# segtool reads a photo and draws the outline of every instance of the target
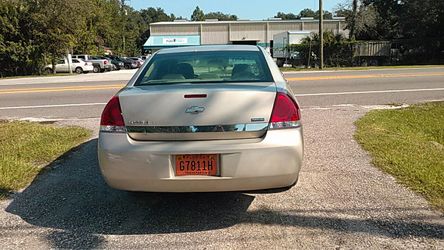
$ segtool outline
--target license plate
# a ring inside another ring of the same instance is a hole
[[[196,175],[213,176],[218,176],[218,158],[219,158],[217,154],[196,154],[194,155],[176,155],[176,176]]]

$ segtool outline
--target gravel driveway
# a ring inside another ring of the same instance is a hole
[[[367,111],[359,106],[338,107],[303,110],[306,156],[299,183],[289,191],[275,194],[212,193],[208,194],[134,194],[110,189],[106,186],[97,166],[96,149],[97,140],[93,139],[54,163],[27,188],[9,200],[0,203],[0,240],[3,248],[185,248],[193,249],[214,248],[245,248],[249,249],[282,248],[328,248],[332,249],[349,248],[387,248],[391,249],[420,248],[444,249],[444,217],[442,213],[430,209],[425,200],[397,183],[392,177],[381,172],[370,164],[370,158],[352,138],[354,130],[353,122]],[[94,127],[98,120],[82,120],[82,125]]]

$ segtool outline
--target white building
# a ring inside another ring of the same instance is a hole
[[[273,48],[273,36],[280,33],[290,31],[306,31],[316,33],[318,32],[319,20],[307,18],[296,20],[283,20],[275,19],[260,21],[223,21],[211,20],[195,22],[191,21],[160,22],[150,24],[150,36],[144,45],[144,50],[155,50],[167,47],[202,45],[243,44],[250,44],[262,46],[269,50]],[[345,29],[346,24],[344,18],[335,18],[330,20],[324,20],[324,31],[330,31],[336,34],[340,33],[348,36],[349,31]]]

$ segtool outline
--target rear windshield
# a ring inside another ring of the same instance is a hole
[[[142,85],[174,84],[179,83],[207,83],[230,82],[271,82],[272,78],[264,57],[260,52],[250,51],[227,51],[213,52],[196,52],[157,54],[150,60],[135,85]]]

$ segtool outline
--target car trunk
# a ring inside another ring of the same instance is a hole
[[[207,140],[230,139],[245,139],[262,137],[266,133],[276,94],[276,88],[274,83],[248,83],[200,84],[176,84],[130,87],[119,93],[120,105],[129,136],[136,140]]]

